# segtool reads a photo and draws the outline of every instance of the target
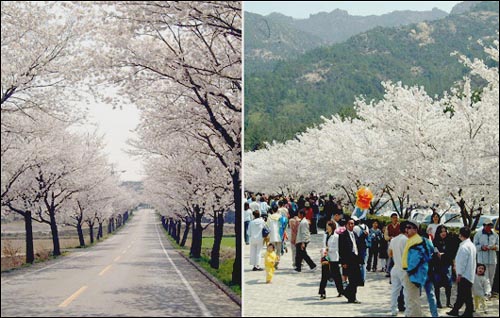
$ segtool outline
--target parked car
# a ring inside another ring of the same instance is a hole
[[[494,223],[492,224],[496,224],[499,216],[483,215],[479,217],[479,221],[477,225],[476,230],[482,230],[484,221],[487,219],[489,219]],[[444,223],[447,227],[454,227],[459,228],[464,226],[463,222],[461,217],[458,217],[452,221]],[[495,229],[497,226],[499,225],[495,225]]]

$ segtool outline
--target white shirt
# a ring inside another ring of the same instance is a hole
[[[358,224],[360,225],[356,225],[353,230],[359,238],[359,236],[363,233],[361,232],[365,232],[365,235],[367,235],[369,234],[369,230],[367,225],[365,224]]]
[[[339,246],[339,238],[338,234],[334,233],[329,237],[328,241],[326,241],[327,235],[329,234],[325,233],[323,239],[323,246],[324,248],[328,248],[328,256],[331,262],[338,262],[339,260],[339,252],[338,254]]]
[[[247,209],[246,211],[245,209],[244,216],[244,222],[251,221],[253,216],[252,211],[251,209]]]
[[[255,211],[259,211],[260,213],[260,204],[257,202],[254,201],[248,205],[251,207],[249,208],[253,211],[251,212]]]
[[[441,224],[437,224],[433,223],[431,224],[429,224],[427,228],[427,234],[431,234],[433,239],[435,238],[435,234],[437,229]]]
[[[390,241],[389,245],[389,249],[392,250],[393,255],[394,267],[400,269],[398,270],[403,270],[402,265],[402,257],[406,243],[408,239],[404,234],[399,234],[399,235],[395,237]]]
[[[259,218],[252,220],[249,224],[248,230],[248,234],[250,238],[250,242],[263,242],[262,231],[265,225],[265,221],[261,218]]]
[[[296,243],[308,243],[310,242],[310,238],[309,223],[308,221],[305,217],[300,221],[296,239]]]
[[[476,249],[474,245],[470,239],[466,239],[460,243],[458,251],[455,259],[456,267],[456,274],[461,276],[469,281],[469,282],[474,283],[475,274],[476,266]]]
[[[352,242],[353,242],[353,251],[357,256],[358,254],[358,249],[357,247],[355,235],[353,231],[348,231],[349,234]]]

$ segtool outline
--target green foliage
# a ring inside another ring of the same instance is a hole
[[[229,288],[240,296],[241,296],[241,286],[232,284],[232,275],[234,259],[229,259],[221,260],[220,264],[219,269],[213,269],[209,263],[211,257],[203,256],[199,259],[194,260],[204,269],[219,280],[229,287]]]
[[[236,244],[236,240],[234,236],[223,236],[221,244],[221,247],[234,248]],[[214,237],[203,237],[202,245],[202,249],[203,248],[211,249],[213,245],[214,241]]]
[[[369,100],[383,98],[382,81],[402,82],[406,85],[423,85],[430,96],[441,95],[467,74],[467,68],[458,62],[457,57],[449,54],[456,51],[469,57],[475,57],[486,60],[486,55],[476,40],[481,39],[486,43],[497,37],[498,27],[498,4],[491,11],[492,3],[474,7],[474,11],[465,14],[451,15],[446,18],[426,23],[431,39],[426,42],[419,38],[424,32],[423,24],[391,28],[379,27],[365,33],[352,37],[348,41],[328,47],[323,47],[312,50],[291,60],[276,62],[275,66],[266,70],[245,73],[245,151],[262,148],[264,141],[283,141],[291,139],[298,133],[313,125],[321,123],[320,116],[330,116],[338,112],[343,118],[354,116],[353,105],[356,97],[363,96]],[[481,86],[482,82],[472,82],[476,88]],[[488,61],[491,66],[498,66],[498,62]]]
[[[227,258],[221,257],[219,267],[219,269],[214,269],[210,267],[210,251],[212,247],[214,239],[213,237],[203,237],[201,258],[193,260],[218,280],[223,283],[240,296],[241,296],[241,286],[232,284],[232,275],[234,258]],[[180,250],[187,258],[189,255],[189,246],[180,247],[172,237],[168,235],[168,232],[164,229],[165,234],[174,248]],[[235,236],[224,236],[222,240],[221,247],[231,248],[235,247]]]

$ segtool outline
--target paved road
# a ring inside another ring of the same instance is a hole
[[[139,210],[128,224],[116,235],[92,248],[77,252],[52,262],[2,275],[1,286],[1,316],[240,316],[240,307],[184,259],[172,248],[161,229],[161,225],[153,210]]]
[[[295,274],[292,268],[291,251],[283,256],[280,263],[280,268],[276,271],[271,285],[265,283],[265,271],[253,272],[249,262],[249,246],[244,246],[244,280],[243,315],[247,317],[253,316],[257,317],[276,316],[301,317],[387,317],[391,316],[390,305],[390,284],[384,273],[376,272],[368,272],[365,287],[359,287],[357,297],[362,304],[348,304],[345,297],[337,298],[337,293],[335,287],[329,283],[325,300],[319,300],[318,290],[321,277],[321,269],[309,273],[309,268],[306,264],[301,273]],[[312,235],[311,241],[307,251],[315,263],[319,266],[320,250],[323,234]],[[475,314],[476,317],[487,316],[498,317],[499,311],[498,298],[487,302],[489,310],[487,315],[480,313]],[[424,292],[420,299],[423,306],[423,314],[430,318],[430,314]],[[446,317],[447,308],[439,309],[440,316]],[[455,301],[456,291],[455,286],[452,291],[452,303]],[[442,287],[441,300],[446,300]],[[399,313],[398,317],[403,317],[404,313]]]

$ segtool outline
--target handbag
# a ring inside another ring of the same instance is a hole
[[[269,232],[270,233],[268,228],[266,227],[265,226],[262,230],[262,237],[265,238],[269,236]]]
[[[326,251],[327,250],[323,248],[322,250],[321,248],[321,256],[322,254],[320,261],[321,264],[324,265],[329,265],[330,261],[330,260]]]

